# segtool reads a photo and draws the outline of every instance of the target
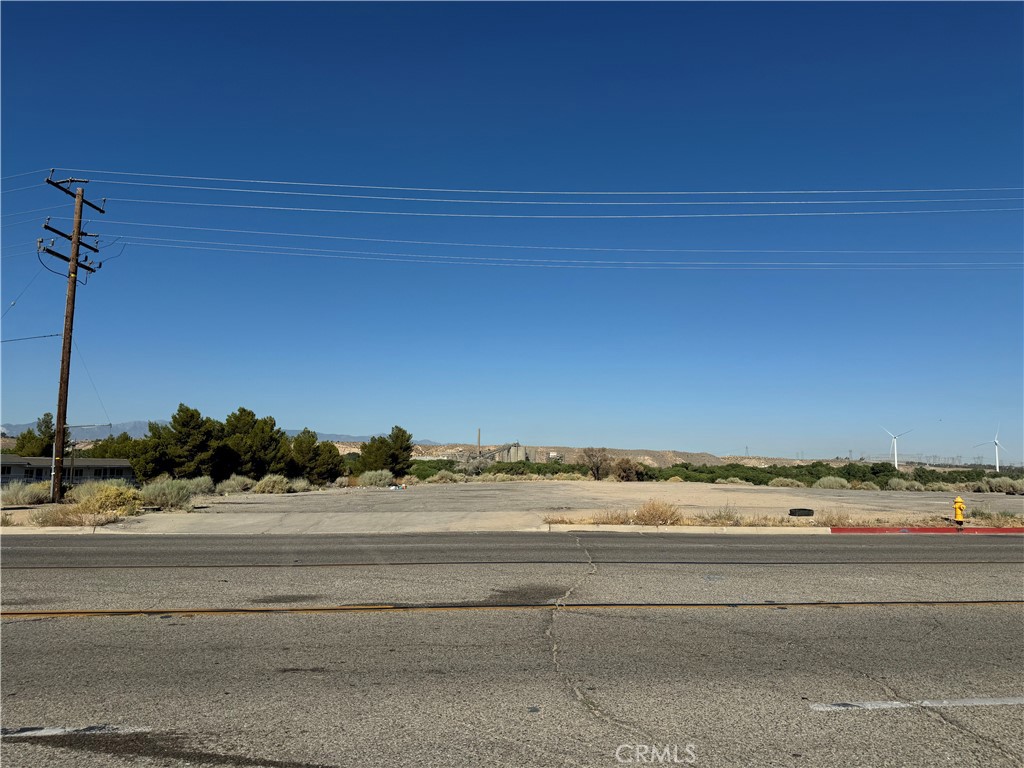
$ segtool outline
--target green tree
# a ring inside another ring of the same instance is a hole
[[[255,413],[245,408],[241,408],[227,417],[224,424],[225,443],[238,455],[238,466],[237,471],[246,476],[258,479],[269,473],[296,475],[295,467],[291,459],[291,445],[284,431],[278,428],[273,417],[256,418]]]
[[[35,429],[30,428],[18,435],[13,452],[17,455],[31,457],[37,457],[52,456],[56,431],[54,418],[52,413],[46,412],[37,420]],[[65,425],[65,446],[70,446],[69,430]]]
[[[344,463],[341,455],[336,446],[329,442],[321,442],[316,446],[314,458],[312,465],[306,476],[312,483],[321,484],[332,482],[344,472]]]
[[[191,478],[206,475],[215,476],[215,453],[223,434],[223,426],[219,421],[202,415],[197,409],[191,408],[182,403],[167,425],[150,422],[148,436],[138,442],[134,458],[130,459],[137,476],[145,480],[165,473],[178,478]]]
[[[126,431],[116,436],[110,436],[94,443],[91,447],[80,452],[83,457],[94,458],[113,458],[132,459],[138,451],[140,441],[133,438]]]
[[[396,425],[392,430],[388,438],[390,444],[389,467],[397,479],[408,474],[412,466],[413,438],[410,432]]]
[[[312,481],[310,474],[313,469],[317,458],[318,440],[316,433],[306,427],[291,440],[291,456],[296,473]]]
[[[388,436],[376,436],[362,446],[359,463],[357,468],[359,473],[375,470],[386,469],[390,470],[395,477],[401,477],[408,474],[412,466],[413,439],[411,433],[396,425]]]

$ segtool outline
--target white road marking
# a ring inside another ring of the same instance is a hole
[[[880,701],[844,702],[829,704],[810,704],[810,710],[821,712],[843,712],[859,710],[903,709],[919,707],[936,708],[1011,705],[1024,705],[1024,696],[1017,697],[987,697],[956,699],[935,699],[905,702],[899,701]]]
[[[149,728],[123,727],[103,724],[78,728],[54,727],[31,727],[3,729],[0,733],[0,737],[4,739],[21,738],[56,737],[68,735],[98,735],[138,733],[149,732]]]

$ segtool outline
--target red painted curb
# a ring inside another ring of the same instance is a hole
[[[957,528],[919,528],[877,527],[851,528],[833,527],[829,530],[834,534],[958,534]],[[966,527],[962,529],[962,534],[997,534],[1024,535],[1024,528],[988,528]]]

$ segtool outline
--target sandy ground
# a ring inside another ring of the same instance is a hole
[[[414,485],[405,490],[352,488],[283,495],[240,495],[196,498],[196,511],[189,513],[153,513],[131,518],[110,528],[118,530],[161,533],[215,532],[244,533],[458,531],[539,529],[548,519],[560,516],[577,522],[611,510],[632,510],[650,498],[677,504],[685,516],[728,510],[742,517],[769,515],[786,518],[791,507],[811,508],[817,513],[839,513],[860,521],[881,524],[912,524],[952,514],[953,493],[770,488],[689,483],[628,483],[539,481],[443,485]],[[1024,514],[1024,497],[992,493],[964,493],[968,514],[974,511]],[[15,522],[25,524],[35,509],[10,510]]]

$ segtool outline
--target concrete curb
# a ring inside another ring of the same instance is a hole
[[[121,534],[130,532],[120,530],[108,529],[101,526],[94,527],[88,526],[60,526],[38,527],[17,525],[19,526],[5,526],[0,529],[0,538],[10,535],[64,534],[71,535],[98,534]]]
[[[746,534],[779,535],[797,534],[804,535],[819,535],[832,533],[828,527],[795,526],[791,527],[760,527],[724,526],[720,527],[710,526],[648,526],[640,525],[548,524],[548,532],[619,532],[642,533],[665,532],[685,534]]]
[[[990,535],[994,534],[1011,535],[1024,535],[1024,528],[999,528],[965,527],[960,531],[955,528],[951,528],[883,527],[861,528],[837,528],[831,528],[831,533],[838,534],[972,534]]]
[[[862,534],[866,535],[937,534],[957,534],[956,528],[869,527],[861,528],[796,527],[692,526],[665,526],[570,524],[547,524],[542,526],[504,530],[486,529],[455,531],[448,530],[428,531],[341,531],[328,534],[320,532],[279,534],[284,535],[402,535],[411,533],[562,532],[655,533],[744,535],[799,535]],[[56,527],[6,526],[0,529],[0,539],[9,535],[107,535],[176,536],[203,535],[242,536],[273,536],[278,534],[260,532],[216,531],[143,531],[105,527],[84,527],[78,526]],[[977,528],[965,527],[961,533],[977,535],[1024,535],[1024,528]]]

